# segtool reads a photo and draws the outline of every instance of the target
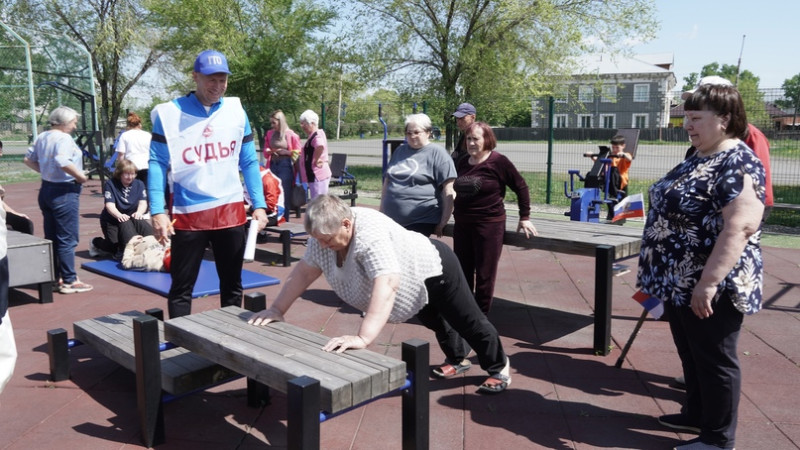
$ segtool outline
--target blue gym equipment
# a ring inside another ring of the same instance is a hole
[[[611,173],[612,160],[615,156],[610,154],[610,146],[601,145],[598,153],[584,153],[583,157],[594,158],[594,164],[586,176],[582,176],[580,170],[574,169],[568,170],[570,180],[564,182],[564,192],[566,197],[570,199],[570,211],[563,213],[573,221],[578,221],[599,223],[603,205],[607,205],[610,209],[626,195],[624,191],[616,192],[611,183]],[[638,145],[639,129],[621,129],[616,133],[625,136],[626,140],[625,151],[634,156]],[[578,181],[583,183],[583,187],[576,189],[576,176]]]

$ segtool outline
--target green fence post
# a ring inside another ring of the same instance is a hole
[[[546,204],[551,204],[552,178],[553,151],[554,133],[554,97],[550,96],[548,99],[548,139],[547,162],[546,189]]]

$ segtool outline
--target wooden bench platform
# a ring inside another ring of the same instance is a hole
[[[426,342],[418,340],[403,342],[403,362],[368,350],[349,350],[341,354],[322,351],[322,347],[330,338],[283,322],[257,327],[247,324],[250,313],[238,307],[227,307],[170,320],[165,323],[165,337],[170,341],[288,395],[289,448],[319,448],[319,421],[323,416],[320,412],[337,414],[403,387],[403,432],[404,448],[427,448],[429,436],[428,369],[429,348]],[[413,384],[407,381],[407,371],[412,374]]]
[[[262,328],[246,324],[251,312],[235,307],[227,307],[166,321],[166,336],[169,341],[202,355],[212,355],[215,360],[240,373],[285,393],[288,381],[303,374],[321,381],[322,410],[334,413],[370,400],[402,386],[406,379],[406,368],[404,362],[366,350],[353,350],[340,354],[322,351],[329,338],[284,322],[272,323]]]
[[[166,441],[163,412],[164,392],[176,396],[204,389],[242,375],[248,376],[248,406],[258,406],[268,403],[270,388],[286,393],[288,398],[289,449],[319,449],[320,421],[397,390],[403,390],[403,430],[404,448],[427,448],[429,436],[428,369],[429,350],[427,342],[414,340],[403,343],[403,361],[366,350],[351,350],[341,354],[325,352],[321,349],[329,338],[286,323],[274,323],[262,328],[246,324],[251,312],[263,309],[266,303],[264,293],[251,293],[245,297],[246,309],[230,307],[177,318],[164,322],[157,318],[161,310],[147,311],[151,314],[132,311],[74,322],[75,337],[136,374],[138,411],[143,443],[148,448]],[[79,342],[68,340],[66,329],[48,330],[48,347],[52,380],[60,381],[69,378],[69,348]],[[407,370],[421,375],[408,380]]]
[[[282,247],[282,258],[284,267],[289,267],[291,263],[291,243],[293,238],[297,236],[303,236],[308,234],[303,224],[296,222],[286,222],[280,225],[265,227],[264,231],[272,233],[278,234]]]
[[[90,346],[106,357],[132,372],[136,373],[136,361],[133,318],[145,316],[145,313],[137,311],[129,311],[80,321],[73,324],[75,339]],[[237,373],[209,361],[180,347],[166,349],[160,352],[161,369],[161,387],[165,392],[178,396],[219,383],[224,380],[238,377]],[[165,343],[163,322],[158,321],[158,342]]]
[[[538,236],[526,238],[525,234],[517,231],[518,217],[508,217],[504,237],[504,244],[518,247],[594,257],[595,290],[594,295],[594,338],[593,347],[595,354],[604,356],[609,354],[611,339],[612,281],[615,262],[624,259],[638,255],[641,247],[642,229],[623,226],[576,221],[532,219],[533,225],[537,228]],[[446,235],[452,236],[454,223],[449,223],[442,232]]]

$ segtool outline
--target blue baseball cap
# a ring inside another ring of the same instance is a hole
[[[468,115],[476,115],[476,109],[472,104],[468,103],[463,103],[458,106],[456,111],[451,115],[457,118],[462,118]]]
[[[207,50],[200,53],[197,57],[194,64],[194,71],[206,75],[210,75],[218,73],[222,73],[231,74],[228,65],[226,57],[220,52],[213,50]]]

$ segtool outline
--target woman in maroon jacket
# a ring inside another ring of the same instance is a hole
[[[506,222],[504,199],[507,186],[517,194],[520,219],[516,229],[525,233],[526,237],[535,236],[537,231],[530,221],[530,196],[527,184],[509,159],[495,151],[496,139],[492,130],[486,123],[476,122],[469,126],[465,133],[469,157],[460,159],[456,168],[458,176],[454,184],[456,195],[454,207],[454,249],[477,302],[482,311],[488,315],[492,302],[498,264],[502,249]]]

